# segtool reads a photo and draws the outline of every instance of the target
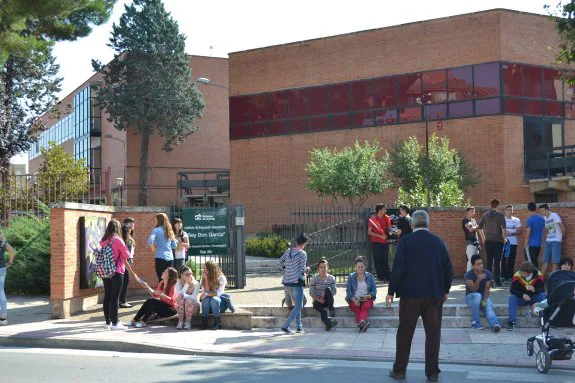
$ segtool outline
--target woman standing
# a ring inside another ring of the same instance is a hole
[[[0,231],[0,325],[7,325],[7,300],[4,289],[5,282],[7,271],[13,264],[15,255],[15,251],[11,245],[7,243],[2,233]],[[10,255],[8,262],[5,261],[5,253],[7,249]]]
[[[314,275],[311,279],[309,293],[313,300],[313,308],[320,313],[321,319],[325,326],[326,331],[328,331],[339,323],[334,319],[335,315],[334,302],[334,296],[337,290],[335,278],[332,275],[328,274],[328,262],[326,258],[322,257],[318,262],[317,266],[318,270],[318,274]],[[326,309],[326,307],[329,311],[329,318]]]
[[[152,298],[148,298],[144,303],[129,325],[138,328],[146,327],[146,323],[154,312],[159,317],[168,317],[176,314],[176,284],[178,277],[177,271],[173,268],[169,267],[162,273],[160,282],[155,290],[150,287],[146,282],[141,283],[149,292]]]
[[[155,254],[155,270],[159,281],[161,281],[163,272],[168,268],[173,266],[173,251],[171,251],[177,247],[177,242],[167,215],[163,213],[156,214],[156,225],[148,239],[148,244]]]
[[[183,229],[183,224],[181,218],[174,218],[172,223],[173,229],[174,234],[178,242],[177,246],[174,250],[174,267],[176,270],[180,270],[185,261],[187,251],[189,247],[189,238],[187,233]]]
[[[350,308],[355,314],[355,323],[361,332],[367,331],[371,324],[368,320],[368,316],[369,312],[373,307],[377,292],[375,280],[373,275],[366,271],[366,261],[364,257],[358,256],[355,260],[355,272],[349,274],[346,292],[346,299]]]
[[[132,266],[134,256],[135,242],[133,237],[134,233],[133,226],[133,218],[131,226],[129,223],[130,218],[126,218],[123,222],[121,231],[122,233],[122,238],[130,254],[130,258],[126,261]],[[120,304],[119,307],[122,308],[130,308],[133,306],[126,302],[126,298],[128,287],[130,282],[129,273],[125,272],[122,287],[119,299]]]
[[[221,329],[220,317],[221,315],[220,310],[221,298],[220,298],[224,291],[227,280],[225,276],[216,262],[210,260],[205,263],[201,281],[203,292],[200,297],[202,313],[201,329],[206,329],[210,310],[214,317],[214,323],[211,330]]]

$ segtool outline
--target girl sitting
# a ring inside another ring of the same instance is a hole
[[[214,323],[211,330],[221,329],[220,316],[221,316],[220,309],[221,300],[220,296],[223,294],[227,280],[220,268],[218,264],[210,260],[205,263],[205,267],[203,271],[201,281],[203,292],[200,297],[202,313],[201,329],[207,329],[209,311],[210,313],[210,309],[214,317]]]
[[[185,265],[180,268],[181,277],[176,284],[176,307],[178,315],[178,323],[176,329],[180,330],[184,329],[187,330],[191,330],[192,315],[199,313],[199,304],[197,297],[200,288],[199,283],[194,277],[192,271],[188,266]]]
[[[151,296],[152,297],[147,299],[129,325],[138,328],[146,327],[146,323],[154,312],[159,317],[169,317],[176,314],[176,293],[177,271],[173,268],[169,266],[161,275],[161,280],[155,291],[145,281],[140,280],[141,284],[148,289]]]
[[[320,313],[321,319],[325,326],[326,331],[328,331],[339,323],[334,318],[335,314],[334,305],[334,296],[337,290],[335,278],[332,275],[328,274],[328,261],[323,257],[317,263],[318,273],[311,278],[309,293],[313,300],[313,307]],[[329,318],[327,312],[325,308],[329,308]]]
[[[376,296],[376,286],[374,276],[370,273],[366,271],[366,261],[364,257],[358,256],[355,260],[355,272],[350,274],[348,278],[346,293],[346,299],[350,308],[355,314],[355,322],[361,333],[367,331],[371,324],[367,319],[369,312],[373,307]]]

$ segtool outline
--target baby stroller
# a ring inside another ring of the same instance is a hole
[[[539,312],[542,334],[532,337],[527,340],[527,352],[528,356],[533,356],[535,352],[535,342],[537,343],[538,349],[536,355],[536,368],[541,373],[547,373],[551,366],[553,360],[570,360],[574,350],[574,344],[571,339],[564,337],[562,338],[548,335],[551,327],[570,327],[574,326],[575,306],[574,294],[575,284],[575,273],[567,271],[559,271],[552,272],[547,279],[546,283],[548,307]]]

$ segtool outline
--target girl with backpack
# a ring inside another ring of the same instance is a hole
[[[140,282],[149,292],[152,298],[148,298],[144,303],[129,325],[138,328],[146,327],[146,323],[154,313],[159,317],[169,317],[176,314],[176,283],[178,279],[178,273],[174,268],[169,267],[162,273],[160,282],[155,290],[150,287],[145,281],[140,280]]]
[[[189,247],[189,237],[187,233],[183,229],[183,224],[181,218],[174,218],[172,224],[174,234],[178,242],[177,247],[173,250],[174,254],[174,268],[177,270],[181,270],[186,258],[186,254]]]
[[[150,236],[148,239],[148,244],[155,254],[155,269],[159,281],[161,281],[163,272],[168,268],[173,266],[173,249],[176,249],[177,243],[172,227],[166,214],[162,213],[158,213],[156,216],[157,223]]]
[[[0,325],[7,325],[7,300],[4,289],[5,281],[7,270],[9,268],[13,265],[14,260],[15,252],[11,245],[7,243],[2,233],[0,231]],[[5,260],[5,253],[7,249],[10,255],[8,263]]]

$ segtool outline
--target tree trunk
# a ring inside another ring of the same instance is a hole
[[[147,186],[148,180],[148,169],[149,149],[149,145],[150,133],[146,131],[143,131],[142,134],[141,151],[140,156],[140,170],[139,181],[138,204],[140,206],[147,206],[148,194]]]

